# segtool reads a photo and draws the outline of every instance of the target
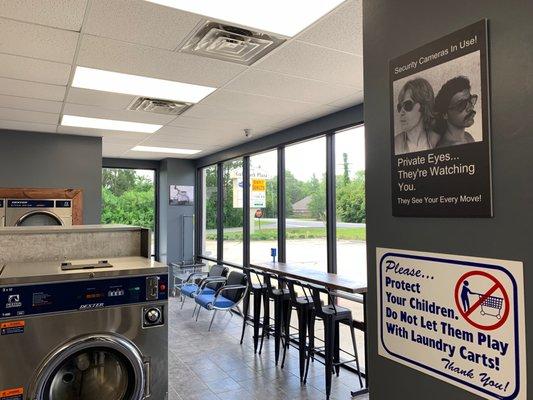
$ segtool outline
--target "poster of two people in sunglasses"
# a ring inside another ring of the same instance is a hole
[[[487,35],[488,21],[482,20],[401,56],[390,61],[392,190],[392,208],[394,216],[431,217],[491,217],[492,213],[490,134]]]

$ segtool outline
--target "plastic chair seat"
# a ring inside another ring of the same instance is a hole
[[[228,309],[232,307],[235,303],[221,295],[219,295],[215,302],[215,293],[206,293],[202,292],[202,293],[196,296],[195,299],[196,303],[205,308],[208,309],[212,306],[217,308]]]

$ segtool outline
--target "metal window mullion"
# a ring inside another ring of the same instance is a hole
[[[204,227],[203,222],[205,217],[203,214],[203,204],[207,200],[203,198],[203,187],[204,183],[203,174],[203,169],[199,168],[196,172],[196,186],[195,190],[196,194],[195,213],[194,233],[195,237],[195,247],[193,253],[195,258],[203,253],[203,247]]]
[[[285,147],[280,147],[277,151],[277,198],[278,202],[277,206],[278,216],[278,262],[286,262],[286,199],[285,195],[286,191],[285,184]]]
[[[220,263],[223,261],[223,238],[224,228],[223,230],[224,216],[224,176],[223,163],[217,163],[217,205],[216,210],[217,218],[216,216],[217,236],[217,259]]]
[[[336,234],[336,193],[335,148],[335,137],[333,133],[326,136],[326,212],[327,218],[326,222],[327,232],[327,269],[329,273],[337,273],[337,257]]]
[[[250,223],[251,225],[250,216],[250,159],[248,155],[243,158],[243,266],[250,266]]]

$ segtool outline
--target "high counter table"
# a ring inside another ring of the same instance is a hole
[[[355,294],[361,294],[363,297],[363,302],[364,322],[361,324],[354,320],[354,326],[363,330],[365,342],[365,376],[366,388],[352,392],[352,396],[368,393],[369,378],[368,375],[368,366],[367,362],[368,358],[368,347],[366,323],[367,319],[366,306],[366,300],[367,286],[366,282],[358,281],[331,273],[321,271],[311,268],[291,263],[275,262],[263,262],[261,263],[252,263],[251,267],[264,271],[298,280],[323,286],[331,290],[340,291]]]

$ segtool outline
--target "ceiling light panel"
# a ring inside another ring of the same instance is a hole
[[[140,96],[193,103],[197,103],[217,89],[216,88],[154,78],[89,68],[77,66],[72,85],[72,87]]]
[[[125,131],[134,132],[153,133],[160,129],[162,125],[149,124],[143,123],[106,119],[85,117],[70,115],[64,115],[61,122],[62,126],[78,127],[87,128],[107,130]]]
[[[223,1],[219,0],[146,0],[150,2],[190,12],[270,32],[292,37],[341,4],[345,0],[272,0],[268,1],[244,0]]]
[[[200,150],[185,149],[175,148],[162,147],[144,146],[136,146],[130,150],[133,150],[131,151],[146,152],[166,153],[177,154],[196,154],[202,151]]]

